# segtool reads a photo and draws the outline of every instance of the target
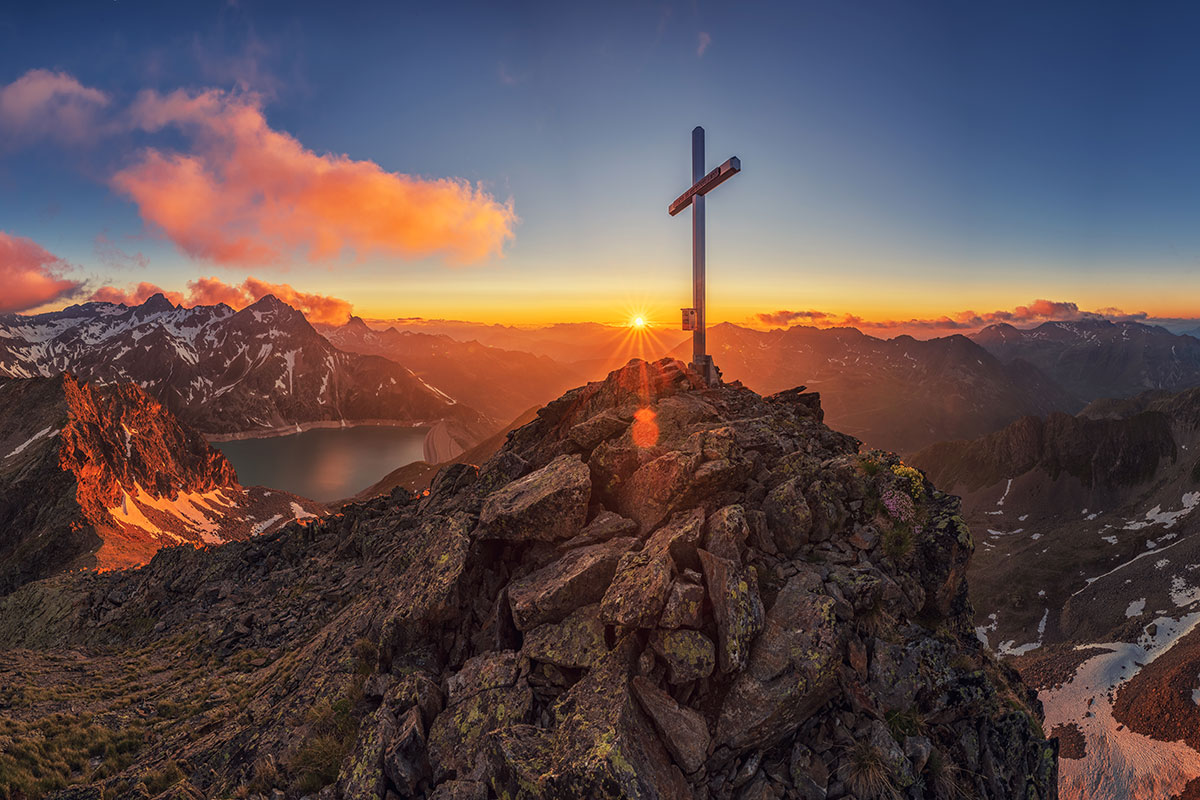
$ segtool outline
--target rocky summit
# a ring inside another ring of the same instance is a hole
[[[1013,671],[995,662],[974,635],[964,574],[974,545],[955,498],[937,491],[920,472],[824,426],[818,396],[796,389],[763,398],[737,384],[708,388],[678,360],[652,363],[636,361],[547,405],[484,464],[446,466],[420,497],[401,489],[310,524],[205,551],[169,548],[140,570],[65,575],[28,585],[0,602],[0,740],[38,734],[41,748],[0,748],[0,776],[9,776],[8,796],[110,797],[527,798],[1056,798],[1057,746],[1041,733],[1041,706]]]

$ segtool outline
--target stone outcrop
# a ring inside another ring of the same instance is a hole
[[[858,442],[821,424],[817,397],[796,390],[765,399],[738,385],[707,387],[679,361],[633,362],[605,380],[568,392],[479,467],[448,466],[426,497],[402,493],[357,506],[304,531],[289,529],[268,541],[232,544],[207,557],[221,563],[189,576],[182,563],[160,555],[140,576],[73,576],[52,587],[36,584],[0,603],[0,640],[20,645],[139,647],[194,631],[197,647],[212,647],[205,632],[223,612],[219,604],[204,605],[217,572],[253,562],[236,550],[252,546],[275,566],[237,580],[275,588],[264,611],[271,620],[296,619],[277,629],[254,622],[227,647],[277,647],[290,680],[263,673],[254,702],[255,734],[232,722],[214,723],[202,740],[189,741],[184,783],[207,795],[320,798],[1056,798],[1056,748],[1040,732],[1040,704],[1012,672],[992,660],[972,632],[963,571],[973,547],[954,500],[885,453],[858,454]],[[314,742],[343,729],[302,708],[333,708],[333,720],[349,727],[336,752],[339,761],[323,773],[306,766]],[[307,592],[281,592],[279,569],[305,576]],[[123,591],[131,598],[103,616],[92,605]],[[334,598],[326,611],[288,609],[314,597]],[[134,633],[129,620],[156,616],[155,632]],[[296,675],[341,675],[337,682],[315,686]],[[294,550],[308,546],[312,566],[300,566]],[[39,619],[36,631],[24,631],[15,620]],[[179,582],[179,595],[154,588]]]

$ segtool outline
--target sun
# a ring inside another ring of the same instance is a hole
[[[642,328],[646,327],[647,323],[646,319],[642,316],[634,316],[630,321],[630,327],[637,328]]]

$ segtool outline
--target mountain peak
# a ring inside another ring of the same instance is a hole
[[[369,327],[361,317],[355,315],[351,315],[343,327],[350,330],[361,332],[367,332],[371,330]]]
[[[140,305],[135,307],[135,312],[140,316],[144,317],[152,314],[168,312],[178,309],[163,293],[160,292],[153,295]]]

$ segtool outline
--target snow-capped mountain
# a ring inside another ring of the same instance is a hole
[[[857,437],[868,445],[907,453],[941,440],[976,436],[996,429],[1023,416],[1061,410],[1076,411],[1081,405],[1035,367],[1024,363],[1005,364],[962,335],[922,341],[906,335],[887,340],[869,336],[853,328],[820,329],[798,325],[785,330],[758,331],[726,323],[712,327],[708,333],[708,349],[727,380],[740,380],[756,391],[767,394],[802,385],[819,392],[828,425]],[[690,351],[690,342],[675,354],[685,359]]]
[[[487,346],[475,341],[459,341],[447,335],[397,330],[394,326],[380,331],[369,328],[361,318],[353,317],[345,325],[320,327],[321,332],[337,347],[348,352],[382,356],[407,366],[419,377],[472,407],[498,420],[508,421],[532,407],[544,404],[584,381],[579,374],[547,357],[525,352]]]
[[[1049,321],[1030,329],[1020,329],[1008,324],[990,325],[970,338],[1006,363],[1021,359],[1035,365],[1065,389],[1086,403],[1104,397],[1126,397],[1151,389],[1178,390],[1200,385],[1200,340],[1188,335],[1176,335],[1162,327],[1132,322],[1113,322],[1105,320]]]
[[[207,434],[262,432],[306,423],[379,420],[407,423],[447,419],[457,423],[467,441],[487,434],[491,421],[392,360],[340,351],[317,332],[300,312],[269,295],[239,312],[225,305],[176,307],[160,294],[135,307],[94,302],[35,316],[7,315],[0,318],[0,377],[47,377],[69,372],[84,381],[100,383],[131,382],[138,384],[188,424]]]
[[[323,511],[321,504],[284,492],[240,485],[232,466],[196,432],[184,426],[159,403],[131,383],[94,387],[66,375],[51,378],[16,379],[0,384],[0,595],[26,582],[76,567],[119,568],[144,564],[162,547],[183,544],[202,546],[273,532],[292,520],[310,518]]]

